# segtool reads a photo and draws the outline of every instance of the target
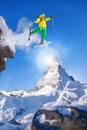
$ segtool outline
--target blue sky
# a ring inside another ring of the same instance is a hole
[[[52,22],[50,20],[48,23],[46,40],[51,42],[53,43],[49,45],[49,49],[52,49],[58,52],[57,56],[64,66],[65,69],[68,74],[73,76],[75,79],[80,81],[83,83],[87,83],[87,53],[87,1],[85,0],[37,0],[39,1],[33,0],[0,0],[0,15],[5,19],[6,23],[10,29],[14,32],[16,32],[18,23],[19,21],[22,17],[26,17],[29,21],[34,21],[37,16],[42,13],[45,13],[47,17],[52,16],[54,17],[54,26],[52,26]],[[45,70],[39,68],[36,62],[36,58],[39,52],[41,51],[39,47],[38,49],[31,48],[27,54],[25,50],[20,48],[16,47],[16,52],[14,56],[14,59],[8,59],[7,62],[6,70],[2,72],[2,74],[0,78],[0,89],[3,90],[7,90],[24,89],[26,90],[34,88],[38,80],[43,74]],[[37,25],[33,25],[32,29],[33,28],[37,27]]]

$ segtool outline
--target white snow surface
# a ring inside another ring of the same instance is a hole
[[[41,123],[49,122],[50,124],[51,126],[52,124],[52,123],[56,121],[57,120],[52,119],[54,120],[50,120],[46,119],[46,118],[45,114],[42,114],[41,116],[40,114],[39,121]]]
[[[58,109],[60,113],[61,113],[64,115],[68,114],[71,115],[70,106],[74,106],[80,109],[85,110],[87,111],[87,85],[85,84],[81,84],[80,82],[76,81],[70,76],[66,73],[64,68],[60,65],[59,61],[55,58],[53,58],[53,61],[48,68],[48,69],[42,78],[39,79],[35,88],[31,90],[18,90],[10,92],[4,91],[0,91],[0,122],[4,124],[0,126],[0,128],[1,130],[5,130],[5,129],[10,127],[11,130],[15,130],[20,128],[20,130],[30,130],[33,117],[33,116],[38,109],[44,109],[53,110]],[[39,119],[40,122],[44,122],[48,119],[46,119],[44,113]],[[15,125],[10,122],[13,118],[17,122],[21,124],[19,125]],[[50,124],[56,120],[49,120],[49,122]]]

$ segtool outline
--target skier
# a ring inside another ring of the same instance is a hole
[[[38,24],[38,28],[32,31],[30,31],[29,38],[32,34],[36,33],[41,32],[42,34],[41,40],[39,44],[40,45],[42,45],[44,42],[44,40],[46,36],[46,26],[47,26],[46,22],[52,19],[54,17],[50,17],[46,18],[45,15],[46,14],[40,14],[36,19],[34,22]]]

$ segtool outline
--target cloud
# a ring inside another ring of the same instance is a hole
[[[32,27],[33,23],[33,22],[28,20],[26,17],[21,17],[23,18],[19,19],[17,26],[17,31],[18,33],[24,31],[26,28],[31,27]]]
[[[33,24],[33,22],[28,20],[26,17],[22,17],[21,20],[20,18],[17,26],[17,32],[13,34],[14,39],[15,43],[15,47],[16,46],[20,48],[28,48],[32,43],[40,41],[39,40],[39,35],[37,34],[35,34],[31,36],[31,40],[29,41],[28,42],[29,34],[29,28],[31,28]]]
[[[31,40],[30,41],[28,40],[29,34],[29,28],[25,29],[27,30],[23,30],[25,31],[19,34],[15,33],[13,34],[14,40],[14,46],[16,46],[20,48],[20,49],[22,48],[29,47],[32,43],[36,42],[35,43],[39,41],[39,35],[35,34],[36,35],[31,36]]]

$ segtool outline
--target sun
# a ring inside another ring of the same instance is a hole
[[[37,64],[40,69],[45,70],[47,68],[49,68],[47,67],[51,64],[53,64],[54,60],[54,59],[56,56],[57,55],[55,50],[53,49],[45,48],[47,49],[44,49],[39,52],[38,53],[36,60]]]
[[[44,59],[44,64],[46,64],[48,66],[53,63],[53,59],[54,57],[50,55],[46,55],[46,57]]]

